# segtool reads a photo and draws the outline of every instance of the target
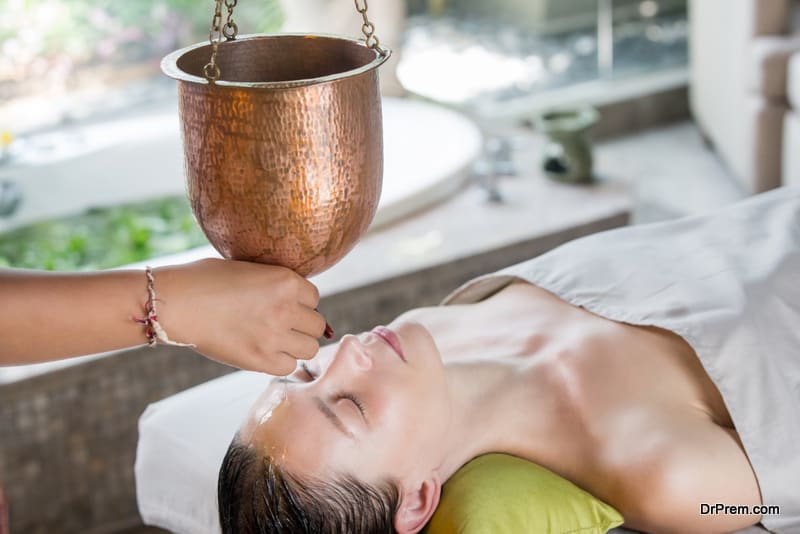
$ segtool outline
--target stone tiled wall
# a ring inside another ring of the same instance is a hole
[[[153,350],[142,347],[0,387],[0,477],[9,502],[11,533],[87,533],[106,527],[111,529],[138,522],[133,477],[138,416],[148,403],[225,373],[229,370],[186,349],[160,348]]]
[[[624,136],[628,136],[651,128],[685,120],[691,117],[691,112],[689,102],[689,87],[685,85],[680,86],[617,101],[607,102],[595,105],[599,115],[598,123],[589,130],[589,137],[596,142]],[[520,114],[522,124],[533,128],[533,122],[524,112]]]
[[[5,487],[11,515],[11,531],[16,534],[109,533],[140,524],[136,504],[133,469],[137,439],[137,421],[147,404],[226,373],[231,369],[206,359],[186,349],[167,347],[152,349],[144,347],[126,351],[21,381],[0,386],[0,481]],[[471,278],[535,256],[577,237],[628,223],[628,214],[618,214],[597,222],[544,238],[539,238],[324,298],[319,306],[339,335],[362,330],[389,321],[401,313],[415,307],[436,304],[453,289]]]
[[[592,128],[590,135],[592,139],[597,141],[620,136],[628,136],[659,125],[669,124],[678,121],[685,120],[691,116],[689,105],[689,89],[686,85],[679,87],[616,102],[603,104],[597,106],[600,118],[596,126]]]

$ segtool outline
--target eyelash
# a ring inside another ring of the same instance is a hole
[[[362,402],[355,396],[349,393],[339,393],[333,398],[337,401],[344,399],[348,400],[354,404],[358,409],[361,412],[362,416],[366,417],[366,411],[364,406]]]
[[[317,376],[313,374],[312,373],[305,363],[306,362],[301,362],[301,367],[306,374],[308,375],[311,380],[312,381],[316,380]]]
[[[359,398],[352,394],[343,392],[338,394],[333,397],[335,401],[343,400],[347,400],[353,403],[358,409],[361,412],[362,416],[366,417],[366,410],[364,405]],[[300,363],[303,370],[309,377],[312,381],[316,380],[317,376],[312,373],[305,363]]]

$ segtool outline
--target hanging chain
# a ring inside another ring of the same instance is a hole
[[[216,58],[219,44],[221,40],[221,34],[222,8],[223,0],[215,0],[215,11],[212,19],[212,23],[209,32],[209,40],[212,47],[212,54],[209,63],[205,65],[203,72],[206,78],[210,82],[215,82],[220,76],[220,69],[216,62]]]
[[[212,54],[209,63],[205,65],[203,72],[207,80],[212,83],[220,78],[221,72],[219,66],[216,62],[219,44],[221,43],[223,35],[227,41],[235,39],[238,33],[238,27],[233,18],[233,12],[239,0],[215,0],[215,9],[209,33],[209,39],[212,49]],[[222,23],[222,10],[223,2],[227,10],[227,19],[224,25]]]
[[[222,32],[228,41],[233,40],[237,37],[238,32],[238,28],[237,24],[233,21],[233,12],[235,7],[237,6],[238,0],[225,0],[225,5],[227,9],[227,20],[223,28]]]
[[[363,20],[362,31],[365,37],[366,44],[369,48],[373,48],[382,54],[386,52],[380,47],[380,42],[378,38],[375,34],[375,26],[369,19],[367,14],[368,8],[368,0],[363,0],[363,8],[360,1],[361,0],[354,0],[356,9],[361,15]]]
[[[233,12],[239,0],[215,0],[215,8],[209,33],[209,39],[212,49],[212,53],[209,63],[205,65],[203,72],[207,80],[212,83],[220,78],[221,72],[216,60],[219,46],[224,36],[227,41],[234,40],[238,33],[238,27],[233,18]],[[369,19],[367,14],[368,8],[368,0],[354,0],[355,8],[361,15],[363,20],[362,29],[367,47],[377,50],[380,54],[385,54],[385,50],[380,47],[380,42],[375,33],[375,26]],[[227,20],[223,26],[222,22],[222,4],[227,8]]]

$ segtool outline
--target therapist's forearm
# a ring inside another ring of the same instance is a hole
[[[131,320],[131,316],[142,317],[147,299],[147,283],[144,271],[115,271],[80,274],[67,274],[20,270],[0,270],[0,365],[32,363],[106,351],[144,344],[146,340],[141,326]]]

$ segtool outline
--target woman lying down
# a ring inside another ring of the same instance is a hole
[[[774,533],[800,533],[800,188],[785,188],[749,199],[711,215],[611,231],[574,241],[542,256],[466,284],[449,296],[444,306],[415,309],[370,332],[346,336],[282,381],[274,381],[255,403],[228,450],[218,478],[220,517],[224,533],[417,533],[436,510],[442,484],[470,459],[488,452],[502,452],[535,462],[570,480],[620,511],[628,528],[649,532],[699,533],[730,532],[759,522]],[[700,515],[700,503],[779,506],[779,514]]]

